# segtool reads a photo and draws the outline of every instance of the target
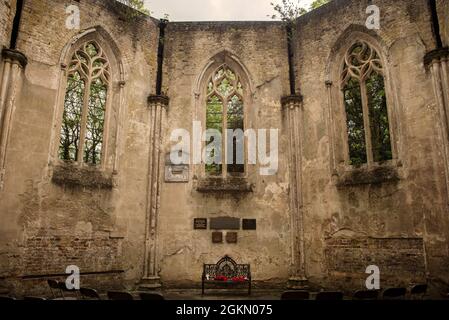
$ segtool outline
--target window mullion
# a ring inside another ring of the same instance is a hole
[[[362,103],[365,134],[365,142],[367,157],[368,164],[370,167],[373,163],[373,155],[371,135],[370,119],[369,116],[368,97],[365,78],[364,80],[360,82]]]
[[[228,102],[226,98],[223,98],[223,109],[222,130],[222,174],[225,179],[227,176],[227,151],[228,153],[227,146],[227,102]]]
[[[85,93],[84,91],[83,102],[82,117],[80,127],[81,128],[80,133],[79,149],[77,162],[81,163],[85,162],[84,161],[85,136],[87,130],[87,126],[88,110],[90,97],[91,83],[91,78],[86,81]]]

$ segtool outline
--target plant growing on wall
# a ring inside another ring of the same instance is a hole
[[[279,19],[287,24],[292,25],[294,24],[294,21],[302,15],[321,6],[330,2],[332,0],[316,0],[311,3],[309,10],[301,6],[301,0],[282,0],[281,3],[271,3],[275,13],[271,15],[271,18],[275,20],[279,20]]]

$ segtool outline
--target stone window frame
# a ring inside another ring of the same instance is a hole
[[[244,91],[242,96],[244,112],[244,129],[252,128],[252,122],[249,115],[252,109],[254,92],[252,82],[247,69],[236,55],[225,49],[214,55],[205,65],[196,82],[194,90],[195,110],[195,117],[196,121],[200,121],[203,129],[206,130],[206,115],[207,89],[210,79],[217,70],[224,65],[228,66],[238,77],[242,84]],[[252,173],[251,166],[248,165],[247,140],[245,136],[244,160],[245,159],[244,171],[241,175],[235,176],[226,175],[225,165],[223,165],[222,176],[210,176],[206,174],[204,163],[194,166],[194,172],[196,176],[202,180],[219,180],[223,181],[230,180],[246,180]],[[225,154],[221,157],[225,160]]]
[[[92,181],[87,181],[86,177],[92,177],[95,181],[107,179],[101,185],[112,186],[112,174],[118,173],[119,162],[120,130],[123,125],[123,102],[125,82],[125,70],[122,60],[120,51],[110,35],[105,30],[100,27],[96,27],[81,32],[70,40],[63,49],[59,63],[60,67],[58,92],[55,106],[49,160],[50,165],[55,167],[54,171],[66,172],[68,170],[72,173],[67,183],[91,186]],[[93,42],[100,46],[108,60],[109,64],[109,81],[105,109],[102,153],[100,165],[91,166],[83,161],[65,161],[59,158],[60,134],[67,86],[68,72],[68,68],[74,54],[81,46],[88,42]],[[59,183],[63,183],[59,175],[56,180],[54,175],[53,181]]]
[[[360,184],[385,181],[398,179],[398,174],[396,168],[403,165],[399,158],[399,151],[398,138],[400,131],[398,116],[398,110],[399,102],[396,94],[394,80],[389,65],[389,57],[381,40],[364,32],[358,31],[352,31],[344,33],[337,42],[336,47],[332,50],[328,65],[326,85],[328,97],[328,108],[327,121],[329,130],[330,154],[330,162],[331,174],[337,177],[337,184],[347,185],[348,184]],[[369,162],[365,164],[356,166],[350,164],[346,114],[341,76],[344,67],[345,55],[358,42],[364,42],[377,52],[383,68],[383,72],[387,103],[387,108],[389,120],[391,148],[392,150],[392,160],[388,160],[383,162]],[[389,172],[382,172],[380,180],[370,173],[379,171],[381,169],[385,169]],[[364,173],[367,173],[367,179],[364,179]]]

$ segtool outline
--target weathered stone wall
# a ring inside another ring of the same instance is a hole
[[[310,279],[323,285],[347,281],[345,285],[364,286],[366,267],[371,264],[379,265],[384,282],[393,282],[424,281],[426,264],[431,277],[440,277],[447,280],[447,246],[448,240],[447,199],[442,156],[438,112],[434,98],[430,73],[424,68],[423,61],[424,55],[436,46],[431,32],[430,15],[426,1],[377,1],[376,5],[381,9],[381,29],[374,32],[364,27],[367,15],[365,11],[370,1],[356,1],[338,0],[299,19],[297,27],[296,60],[298,84],[304,97],[304,119],[302,131],[304,136],[303,161],[303,185],[306,243],[306,268]],[[370,173],[363,169],[356,173],[357,179],[343,181],[348,174],[335,170],[332,162],[344,148],[336,141],[344,133],[339,125],[344,124],[344,118],[339,118],[342,112],[342,103],[334,93],[339,90],[339,73],[336,77],[332,70],[341,68],[344,60],[335,58],[363,33],[378,44],[385,55],[387,75],[393,96],[389,107],[394,108],[391,119],[397,152],[396,158],[391,164],[391,173],[399,175],[399,180],[370,183]],[[330,104],[325,81],[332,81]]]
[[[150,148],[151,117],[146,98],[155,92],[158,32],[157,21],[137,17],[130,21],[123,13],[123,7],[108,0],[72,1],[26,0],[17,48],[27,56],[29,63],[22,77],[7,152],[5,183],[0,193],[0,286],[18,292],[43,285],[46,274],[64,274],[66,266],[74,264],[81,268],[83,282],[97,287],[132,286],[141,280],[144,263]],[[438,115],[430,74],[423,64],[424,55],[435,48],[427,0],[380,0],[375,3],[381,8],[381,30],[368,31],[365,27],[367,0],[335,0],[330,4],[300,18],[294,36],[296,80],[304,99],[302,125],[302,188],[305,240],[305,269],[312,285],[335,289],[339,287],[363,288],[366,267],[373,263],[381,268],[383,286],[424,280],[426,275],[448,281],[448,199]],[[189,23],[170,23],[166,29],[163,91],[171,99],[163,131],[163,155],[170,151],[169,136],[173,129],[183,128],[192,133],[192,121],[203,119],[205,108],[203,74],[209,64],[224,57],[233,61],[246,80],[245,127],[256,129],[279,129],[279,169],[274,176],[259,175],[260,166],[249,166],[242,190],[222,192],[231,183],[224,181],[208,186],[216,192],[202,192],[206,182],[198,166],[191,165],[187,183],[162,183],[158,210],[157,241],[157,264],[163,284],[169,286],[185,286],[200,282],[203,263],[214,263],[227,253],[240,263],[251,263],[254,281],[273,285],[286,282],[290,276],[292,239],[291,230],[288,120],[281,107],[281,98],[289,93],[286,31],[279,22],[195,22]],[[54,153],[58,142],[64,73],[60,68],[67,60],[71,41],[86,32],[102,38],[109,46],[114,73],[109,150],[104,170],[61,166]],[[337,98],[342,53],[358,36],[377,44],[385,62],[396,158],[385,167],[375,170],[341,171],[339,162],[344,149],[338,137],[344,136],[341,103]],[[193,218],[233,217],[241,219],[257,219],[257,230],[239,230],[237,244],[212,244],[212,230],[193,230]],[[81,30],[65,29],[66,7],[69,3],[79,5],[81,12]],[[447,1],[437,1],[445,45],[449,43]],[[0,0],[0,19],[7,20],[6,2]],[[0,30],[0,44],[6,43],[10,35]]]
[[[12,21],[14,17],[15,7],[15,0],[2,0],[0,3],[0,48],[9,47],[9,43],[12,26]]]
[[[183,128],[192,133],[192,121],[201,120],[205,113],[205,99],[198,98],[206,88],[197,86],[201,74],[216,54],[226,51],[229,56],[234,55],[246,71],[252,87],[244,90],[251,90],[252,102],[245,104],[246,129],[279,129],[279,170],[275,176],[259,176],[259,166],[249,166],[247,183],[254,185],[254,192],[228,195],[221,192],[201,193],[196,190],[196,185],[201,178],[196,172],[200,166],[192,166],[188,183],[164,183],[162,187],[159,233],[161,278],[165,282],[191,283],[201,281],[202,263],[215,263],[227,253],[239,263],[251,263],[254,281],[285,282],[289,275],[289,248],[290,244],[288,203],[287,140],[280,102],[281,96],[288,94],[288,72],[286,35],[285,30],[280,24],[273,22],[248,22],[206,23],[170,23],[167,29],[164,68],[164,89],[171,99],[168,114],[168,123],[165,135],[167,139],[174,128]],[[212,244],[212,230],[193,230],[193,218],[213,218],[222,216],[257,219],[257,231],[238,231],[238,244]],[[164,152],[169,152],[172,144],[166,140]]]
[[[449,2],[444,0],[437,0],[437,8],[440,25],[440,31],[442,36],[443,46],[447,47],[448,45],[449,47],[449,22],[448,24],[449,18]]]
[[[18,44],[18,49],[27,56],[29,63],[25,71],[14,117],[7,156],[5,183],[4,188],[0,193],[1,213],[0,240],[0,276],[8,280],[15,279],[25,276],[36,276],[52,274],[64,274],[66,266],[74,264],[80,267],[82,273],[106,272],[125,270],[121,277],[134,283],[141,277],[143,266],[143,239],[145,220],[146,179],[147,171],[149,112],[147,105],[147,97],[154,89],[158,39],[157,25],[153,20],[140,17],[129,20],[123,12],[123,6],[107,0],[98,0],[66,3],[54,0],[34,0],[25,2]],[[62,56],[71,49],[69,43],[76,36],[92,28],[97,28],[100,37],[109,43],[111,59],[122,63],[123,71],[111,64],[113,76],[112,90],[117,93],[120,86],[124,86],[121,96],[114,92],[112,104],[109,151],[113,155],[117,147],[118,167],[113,174],[109,157],[104,172],[97,176],[106,175],[114,184],[100,187],[87,183],[96,176],[92,173],[82,176],[72,171],[64,184],[64,173],[59,172],[56,180],[52,181],[53,172],[58,163],[53,147],[59,144],[59,117],[62,104],[57,104],[61,81],[64,77],[60,64],[71,58]],[[65,8],[69,4],[79,5],[81,13],[81,30],[69,30],[64,26],[67,16]],[[121,133],[117,141],[114,136],[119,128]],[[78,176],[77,184],[71,181]],[[117,278],[113,272],[110,277]]]

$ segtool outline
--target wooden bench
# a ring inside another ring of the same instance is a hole
[[[251,295],[251,279],[250,264],[237,264],[233,259],[226,255],[215,264],[204,264],[202,278],[202,293],[204,296],[205,290],[205,286],[209,284],[210,285],[216,287],[236,288],[244,286],[248,286],[248,295]]]

